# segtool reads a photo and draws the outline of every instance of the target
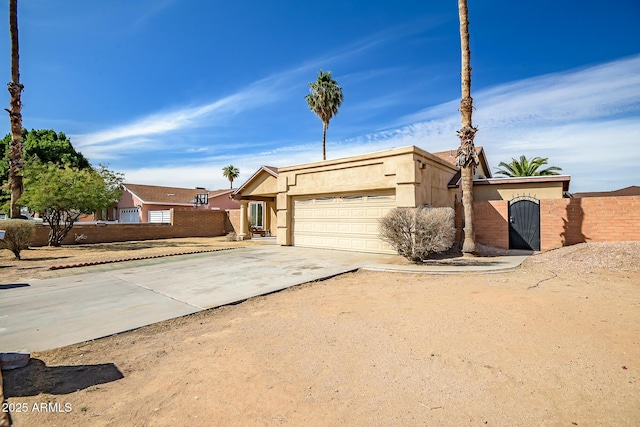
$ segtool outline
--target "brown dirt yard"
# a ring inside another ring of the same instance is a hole
[[[59,426],[364,425],[368,425],[640,426],[640,242],[583,244],[534,255],[515,271],[442,275],[361,271],[310,284],[106,338],[33,355],[28,367],[4,373],[4,392],[16,426]]]

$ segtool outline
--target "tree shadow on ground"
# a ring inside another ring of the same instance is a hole
[[[489,266],[501,264],[500,258],[507,255],[508,251],[495,248],[485,247],[481,250],[479,249],[475,256],[467,257],[462,253],[460,242],[455,242],[453,246],[447,251],[440,253],[431,254],[428,258],[423,261],[422,265],[441,266]]]
[[[97,385],[116,381],[125,377],[113,363],[90,365],[64,366],[56,366],[48,367],[41,359],[31,359],[28,365],[23,368],[3,372],[4,390],[5,398],[35,396],[43,393],[55,395],[68,394]]]
[[[120,251],[124,250],[131,251],[147,249],[178,247],[209,247],[210,245],[206,244],[178,242],[157,242],[154,241],[150,242],[117,242],[105,244],[98,243],[94,244],[80,245],[76,247],[83,249],[108,252],[109,251]]]
[[[488,266],[499,265],[503,262],[499,260],[491,260],[487,257],[479,258],[463,258],[459,257],[459,258],[446,259],[438,260],[429,259],[424,261],[422,265],[431,266]]]
[[[54,257],[56,256],[51,256],[49,257],[40,257],[28,258],[24,258],[20,261],[22,262],[26,262],[41,261],[55,260],[69,258],[69,256],[60,256]]]

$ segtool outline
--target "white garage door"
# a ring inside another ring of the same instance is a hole
[[[121,223],[140,223],[140,214],[138,208],[125,208],[120,210],[119,218]]]
[[[378,228],[378,219],[395,207],[395,196],[392,192],[382,194],[356,195],[339,195],[323,197],[311,197],[294,199],[293,222],[293,244],[297,246],[322,248],[366,252],[396,254],[392,247],[380,239]]]

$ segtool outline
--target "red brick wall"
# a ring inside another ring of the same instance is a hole
[[[640,241],[640,196],[626,196],[624,197],[594,197],[548,200],[541,201],[541,245],[544,250],[585,242]]]
[[[122,223],[101,225],[93,224],[76,224],[73,229],[64,240],[62,244],[75,244],[75,235],[85,235],[86,239],[79,243],[99,243],[186,237],[211,237],[222,236],[230,231],[227,213],[221,210],[176,210],[172,211],[173,224],[157,224],[149,223],[127,224]],[[48,244],[49,226],[44,225],[36,227],[36,234],[32,246],[44,246]]]
[[[623,197],[599,197],[540,200],[541,242],[541,250],[547,250],[584,242],[633,241],[640,241],[640,196],[627,196]],[[509,241],[508,236],[508,200],[474,202],[475,228],[477,243],[502,248],[508,248]],[[459,230],[462,225],[462,210],[459,206],[456,210],[456,226]]]
[[[240,209],[235,209],[226,211],[227,217],[227,222],[226,229],[227,233],[233,231],[239,234],[240,230]]]
[[[508,201],[499,200],[493,201],[474,202],[474,222],[476,237],[476,242],[484,245],[502,248],[508,248],[509,244]]]
[[[508,202],[503,200],[497,200],[495,201],[484,201],[474,202],[474,226],[476,237],[476,243],[484,245],[502,248],[508,248],[509,243],[508,234]],[[456,202],[456,240],[461,242],[463,238],[463,207],[461,202]]]

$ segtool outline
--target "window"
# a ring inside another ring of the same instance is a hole
[[[250,221],[250,225],[253,227],[263,228],[263,202],[257,203],[251,203],[249,207],[250,209],[250,216],[249,214]]]

